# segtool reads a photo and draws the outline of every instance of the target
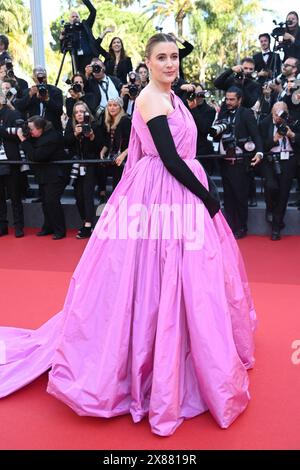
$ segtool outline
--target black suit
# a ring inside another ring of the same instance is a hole
[[[62,91],[58,88],[52,85],[47,85],[48,92],[49,96],[49,101],[42,102],[44,108],[43,117],[47,120],[51,122],[54,128],[58,131],[62,132],[61,116],[63,112],[63,98]],[[27,118],[34,116],[39,116],[41,112],[40,108],[41,100],[39,100],[35,94],[30,98],[29,92],[29,88],[24,94],[24,95],[21,99],[17,99],[14,104],[17,109]]]
[[[300,60],[300,29],[299,26],[295,37],[295,42],[293,43],[289,41],[287,42],[288,43],[283,45],[284,56],[283,63],[288,57],[293,57],[299,60]]]
[[[279,232],[282,226],[293,178],[296,174],[296,155],[289,157],[289,160],[281,160],[279,163],[281,174],[276,174],[274,162],[269,160],[267,156],[264,157],[263,166],[263,171],[265,178],[265,197],[268,211],[272,212],[273,215],[272,230]],[[263,120],[259,126],[264,145],[265,152],[270,152],[273,147],[278,146],[278,143],[275,143],[273,138],[274,134],[274,123],[271,115]],[[299,154],[300,136],[300,124],[298,123],[291,129],[295,132],[296,136],[295,142],[291,144],[294,152]]]
[[[263,84],[266,80],[271,79],[273,75],[273,70],[276,76],[280,74],[281,70],[281,60],[279,54],[273,52],[269,52],[268,55],[268,59],[266,63],[264,60],[263,54],[264,53],[260,52],[253,55],[253,59],[255,63],[255,69],[258,73],[262,70],[266,70],[270,71],[269,77],[259,77],[259,83]]]
[[[127,84],[127,74],[133,70],[132,62],[130,57],[126,57],[120,60],[117,66],[116,74],[114,73],[115,67],[115,61],[113,58],[101,45],[103,38],[98,38],[98,45],[101,55],[105,58],[104,62],[107,75],[115,76],[119,78],[123,84]]]
[[[97,12],[95,8],[92,4],[90,0],[81,0],[88,9],[90,13],[88,18],[82,21],[81,26],[80,36],[79,37],[75,30],[74,37],[74,49],[72,53],[75,59],[76,64],[76,68],[75,72],[80,72],[84,74],[86,65],[90,64],[92,59],[99,56],[100,52],[99,46],[98,42],[93,35],[92,29],[95,21]],[[86,52],[82,55],[78,55],[77,51],[82,48],[82,46],[80,38],[83,35],[83,39],[88,49],[88,52]],[[61,42],[61,51],[64,52],[64,39]]]
[[[31,138],[23,142],[21,145],[29,160],[41,163],[33,166],[34,173],[39,184],[44,216],[43,231],[52,232],[57,235],[65,235],[66,229],[64,215],[60,200],[68,180],[68,169],[63,165],[46,163],[56,160],[63,160],[67,158],[63,144],[63,138],[52,126],[46,129],[40,137],[35,139]]]
[[[214,108],[210,106],[204,101],[203,103],[192,109],[190,111],[194,119],[195,123],[197,127],[197,155],[206,155],[213,154],[214,152],[213,146],[212,142],[207,140],[207,137],[210,129],[215,118],[216,112]],[[205,159],[201,158],[200,162],[211,176],[213,172],[213,166],[214,160],[207,158]]]
[[[251,79],[245,79],[245,81],[236,79],[232,70],[233,69],[229,69],[224,72],[218,77],[214,81],[215,88],[226,91],[232,86],[235,86],[241,89],[243,93],[243,102],[242,100],[243,107],[250,108],[254,105],[259,98],[261,93],[261,86],[255,81]]]
[[[98,81],[93,77],[88,80],[86,88],[88,92],[93,94],[96,98],[97,105],[98,107],[101,101],[102,93],[104,93],[104,91],[102,91]],[[122,86],[122,82],[116,77],[112,76],[109,76],[109,77],[115,86],[116,90],[120,92]]]
[[[224,192],[224,204],[227,220],[234,233],[240,230],[247,230],[248,208],[248,199],[250,179],[250,162],[248,157],[241,158],[241,160],[229,161],[221,160],[220,163]],[[236,111],[234,122],[234,133],[237,145],[244,151],[244,144],[250,137],[255,145],[255,152],[262,152],[263,148],[257,125],[252,110],[240,106]],[[228,116],[228,112],[221,111],[219,115],[219,119],[224,119]]]
[[[0,225],[5,226],[7,225],[7,210],[5,192],[5,185],[7,188],[11,199],[14,222],[14,225],[19,228],[24,228],[24,220],[21,189],[21,182],[22,176],[20,172],[20,167],[17,165],[9,165],[10,175],[0,177]],[[0,142],[2,140],[7,158],[8,160],[15,161],[21,160],[19,145],[19,137],[9,134],[5,129],[9,127],[15,127],[15,121],[20,118],[19,112],[11,110],[5,107],[0,112]]]

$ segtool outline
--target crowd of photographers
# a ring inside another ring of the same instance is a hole
[[[89,238],[95,223],[95,190],[101,204],[106,202],[107,177],[112,176],[113,190],[120,180],[127,155],[132,116],[136,98],[149,81],[147,65],[141,62],[134,71],[130,58],[126,54],[121,38],[114,36],[107,51],[101,46],[104,36],[113,32],[113,27],[106,28],[98,39],[94,38],[92,29],[97,13],[89,0],[83,0],[90,13],[88,19],[81,22],[78,12],[71,12],[69,23],[65,23],[60,37],[62,53],[72,55],[73,76],[69,81],[68,96],[64,99],[62,90],[48,83],[46,69],[37,66],[33,71],[33,85],[15,76],[8,40],[4,35],[0,35],[0,157],[0,225],[0,236],[8,234],[7,199],[11,199],[16,237],[24,237],[24,220],[22,200],[30,189],[27,182],[28,162],[35,162],[30,167],[39,186],[39,199],[42,204],[44,222],[37,236],[51,235],[55,241],[66,236],[64,213],[61,204],[61,198],[68,183],[73,186],[76,203],[82,222],[76,238]],[[225,92],[220,107],[200,83],[189,83],[185,80],[180,62],[180,74],[173,86],[173,90],[183,101],[192,114],[198,131],[197,154],[209,175],[219,173],[222,177],[225,215],[236,238],[244,238],[247,234],[248,206],[256,206],[255,175],[263,178],[267,220],[270,224],[271,240],[280,240],[291,187],[295,177],[300,182],[300,32],[298,14],[290,11],[285,23],[281,23],[271,32],[276,45],[271,52],[271,38],[269,34],[259,35],[260,51],[253,56],[244,58],[241,63],[223,72],[214,82],[215,88]],[[193,50],[193,46],[183,39],[173,36],[180,45],[180,61]],[[9,161],[20,161],[18,165],[5,164]],[[95,164],[83,163],[84,160],[95,160]],[[300,208],[300,200],[291,203]],[[222,158],[213,157],[215,150]],[[71,161],[71,163],[51,163],[61,161]]]

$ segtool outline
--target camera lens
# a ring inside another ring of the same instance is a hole
[[[98,64],[93,64],[92,67],[92,72],[95,73],[100,73],[102,71],[102,67]]]

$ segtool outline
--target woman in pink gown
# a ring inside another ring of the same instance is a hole
[[[184,419],[193,417],[208,410],[222,428],[228,427],[247,406],[249,399],[247,369],[253,366],[253,332],[255,325],[255,313],[242,260],[236,242],[221,212],[211,214],[200,198],[174,176],[157,149],[170,130],[182,166],[200,186],[208,187],[206,173],[195,158],[196,144],[196,130],[193,119],[183,103],[171,91],[171,84],[178,72],[178,48],[171,37],[160,34],[150,39],[147,49],[147,62],[152,74],[152,80],[139,97],[133,117],[127,164],[122,179],[111,197],[73,274],[63,310],[35,331],[0,327],[0,396],[5,396],[25,385],[50,368],[48,392],[71,407],[77,414],[98,417],[110,417],[130,413],[135,423],[148,416],[152,431],[161,436],[171,435]],[[155,137],[154,125],[161,122],[169,131]]]

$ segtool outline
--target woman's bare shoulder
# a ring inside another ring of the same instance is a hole
[[[136,101],[136,105],[143,119],[146,123],[155,117],[162,115],[167,115],[168,111],[168,104],[161,94],[155,91],[149,87],[145,87],[142,91],[138,97]]]

